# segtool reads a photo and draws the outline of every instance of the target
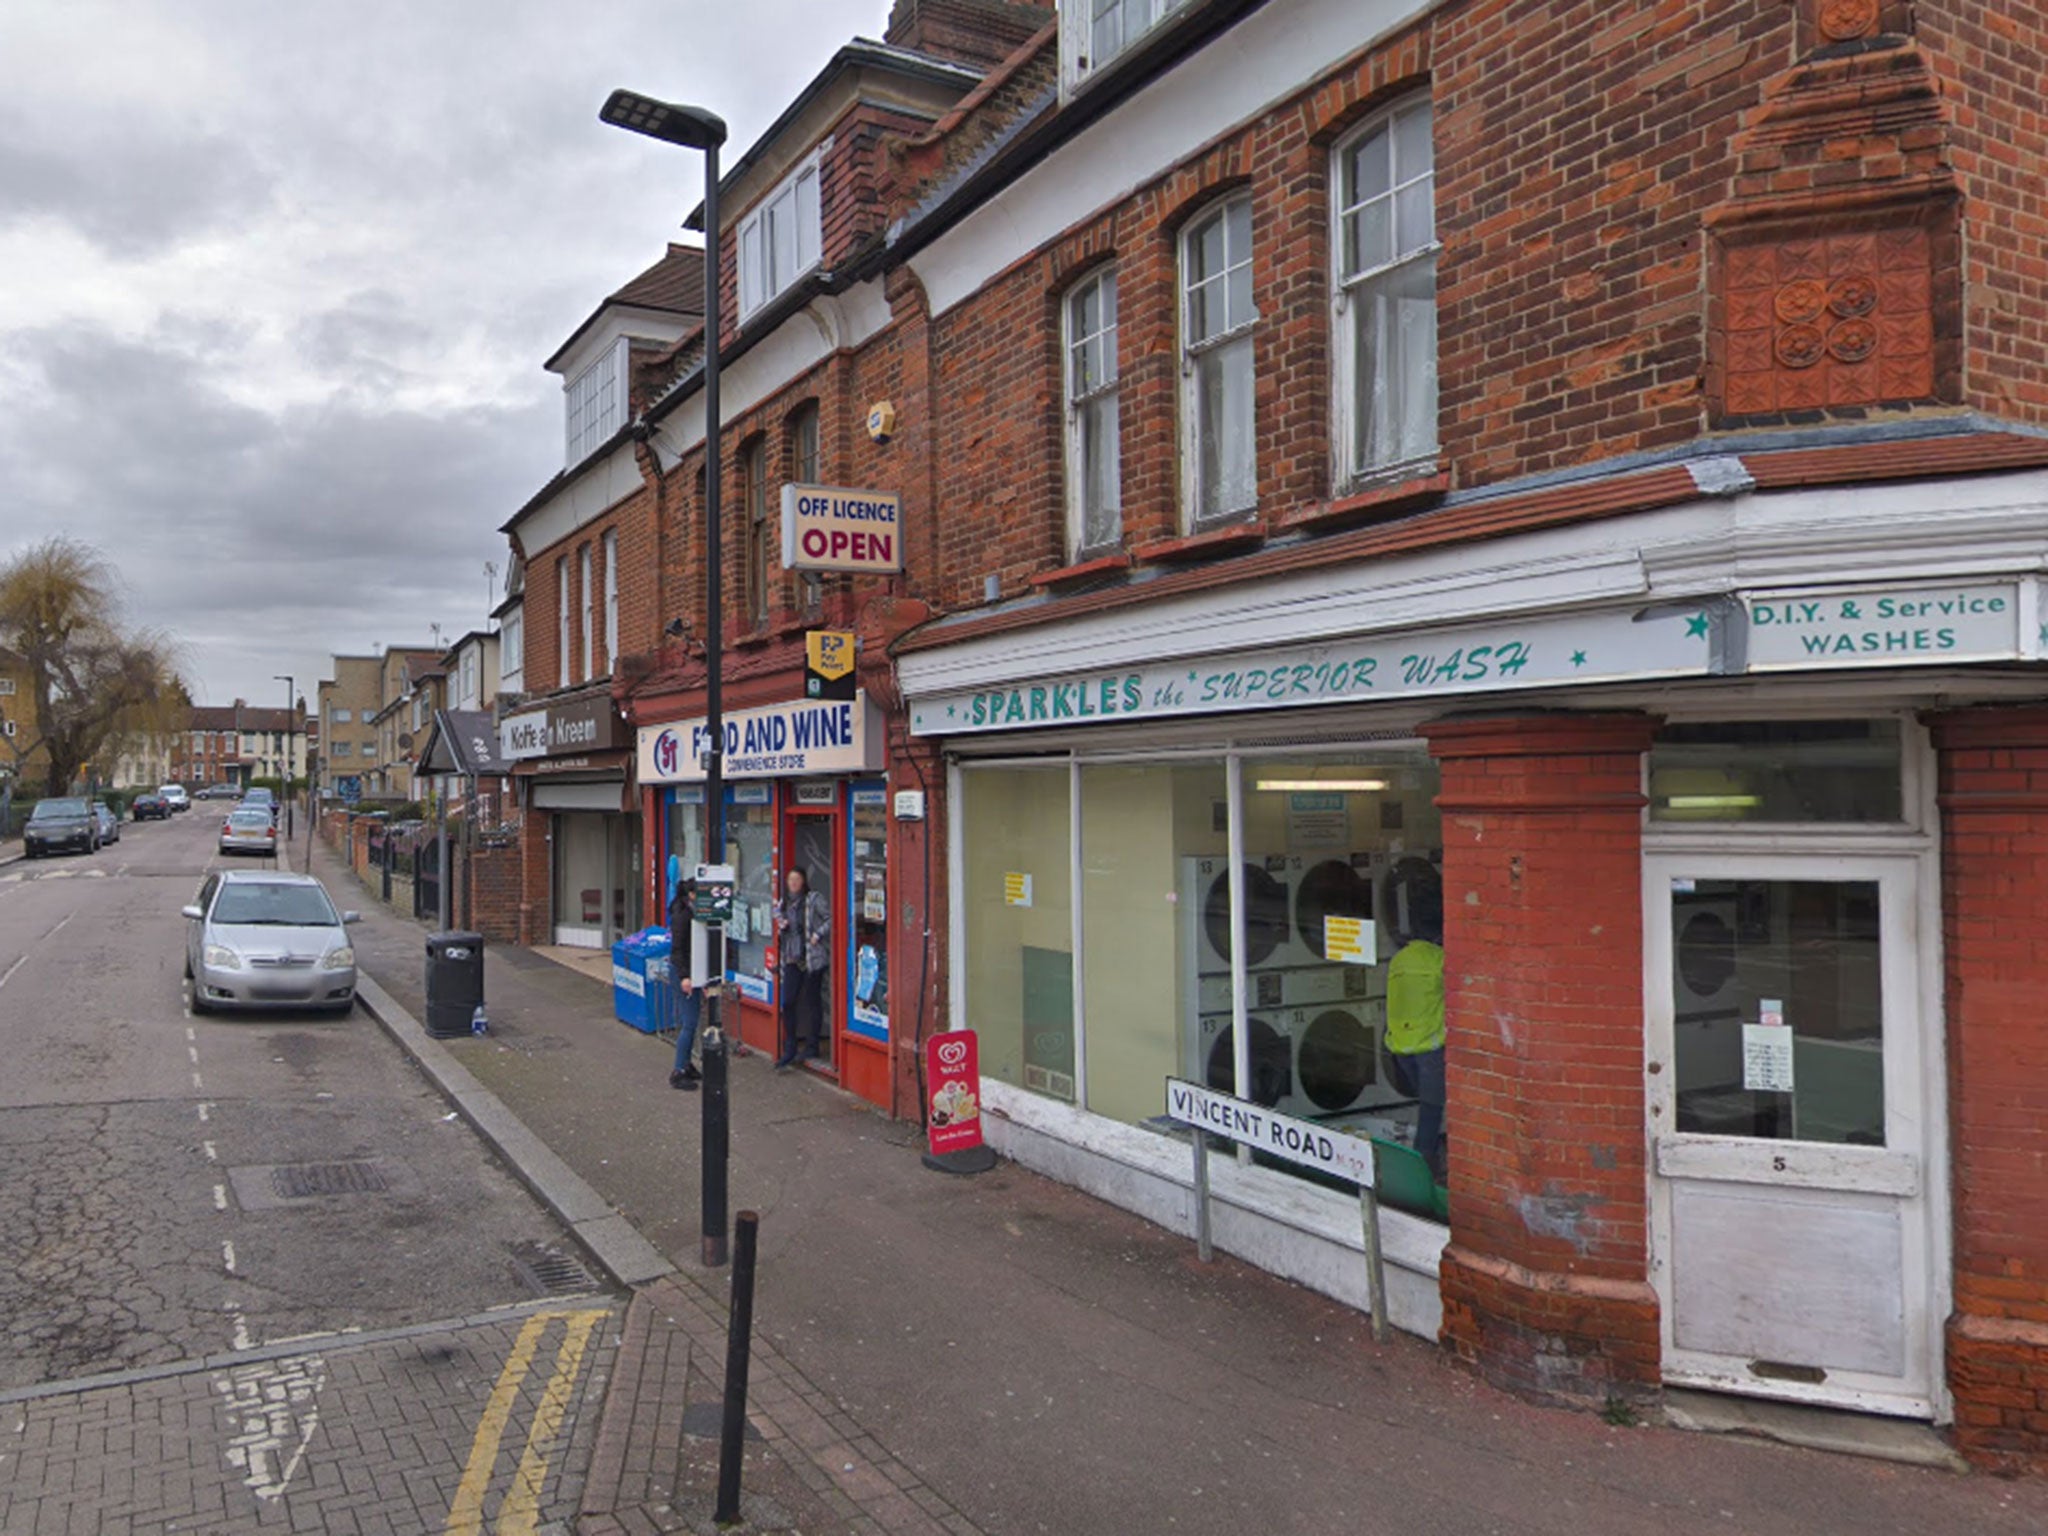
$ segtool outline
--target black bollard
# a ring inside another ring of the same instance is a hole
[[[701,1203],[702,1261],[707,1267],[721,1267],[727,1262],[728,1167],[730,1118],[728,1046],[719,1024],[718,994],[712,991],[704,1000],[706,1026],[702,1047]]]
[[[728,1525],[739,1520],[754,1288],[759,1217],[755,1211],[742,1211],[738,1216],[727,1351],[718,1489],[714,1520]]]

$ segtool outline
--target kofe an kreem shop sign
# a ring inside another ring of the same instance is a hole
[[[601,696],[572,701],[510,716],[499,727],[500,757],[507,760],[522,760],[570,753],[610,750],[624,745],[620,721],[608,697]]]
[[[898,573],[903,567],[901,498],[894,493],[814,485],[790,484],[782,487],[782,562],[788,570],[882,573]]]

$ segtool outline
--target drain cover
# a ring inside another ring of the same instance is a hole
[[[601,1286],[576,1258],[549,1245],[535,1241],[511,1245],[510,1254],[517,1277],[538,1296],[553,1297],[581,1295],[601,1290]]]
[[[385,1192],[390,1186],[382,1169],[376,1163],[358,1161],[320,1164],[282,1165],[271,1170],[271,1181],[275,1193],[282,1199],[304,1199],[351,1194]]]

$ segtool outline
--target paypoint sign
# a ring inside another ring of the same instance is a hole
[[[891,493],[790,483],[782,489],[782,560],[785,568],[795,570],[896,573],[902,570],[901,497]]]

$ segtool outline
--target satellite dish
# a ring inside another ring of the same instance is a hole
[[[410,750],[413,744],[413,736],[408,733],[401,733],[397,738],[397,745],[402,750]]]

